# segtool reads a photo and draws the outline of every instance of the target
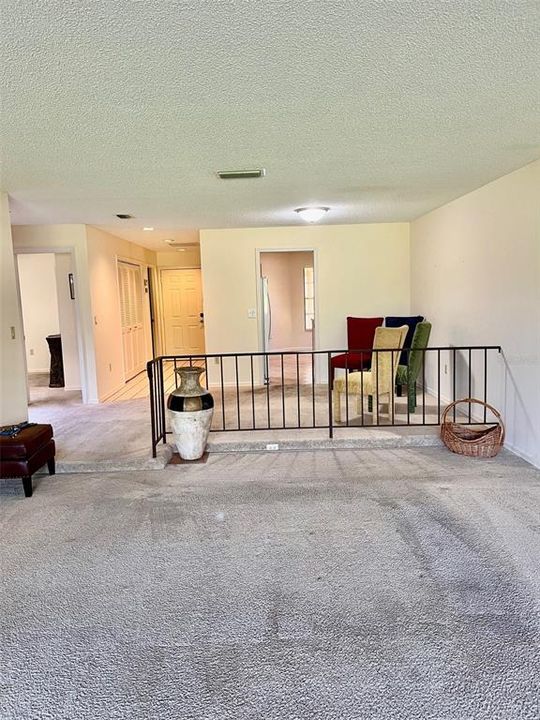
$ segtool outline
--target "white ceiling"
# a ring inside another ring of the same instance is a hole
[[[308,204],[331,205],[325,223],[408,220],[535,159],[540,153],[539,1],[535,0],[333,0],[254,0],[151,2],[96,0],[89,2],[3,0],[1,56],[3,189],[11,194],[13,223],[80,222],[104,226],[117,234],[147,225],[175,229],[302,224],[291,209]],[[215,178],[218,169],[265,167],[268,175],[261,180],[222,181]],[[121,222],[114,217],[119,211],[133,214],[136,220]]]

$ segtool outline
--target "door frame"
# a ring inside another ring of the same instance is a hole
[[[261,254],[272,253],[298,253],[311,252],[313,255],[315,306],[315,325],[313,330],[312,343],[313,350],[319,350],[319,299],[318,284],[319,280],[318,271],[318,249],[314,247],[308,247],[288,246],[286,247],[264,247],[255,249],[255,264],[257,316],[258,352],[264,352],[263,300],[261,277]],[[314,371],[316,383],[321,374],[316,355]],[[264,378],[264,358],[259,362],[261,382]]]
[[[41,254],[69,254],[73,270],[75,285],[74,300],[78,354],[79,364],[79,371],[81,386],[81,397],[83,405],[94,401],[89,399],[89,371],[87,352],[87,347],[82,329],[81,313],[79,300],[80,296],[80,289],[79,276],[75,248],[74,246],[47,246],[45,247],[14,247],[14,251],[16,271],[16,282],[18,297],[19,308],[22,320],[22,304],[19,279],[19,271],[17,257],[18,255]],[[25,367],[27,386],[27,395],[29,396],[28,371]],[[25,366],[26,364],[26,338],[24,338],[25,356]]]

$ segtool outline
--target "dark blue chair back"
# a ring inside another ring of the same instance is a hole
[[[389,316],[385,318],[385,326],[393,328],[402,326],[403,325],[408,325],[409,329],[407,333],[404,345],[404,348],[411,348],[412,340],[418,323],[424,321],[425,317],[417,315],[419,316]],[[399,363],[401,365],[408,365],[408,352],[402,352]]]

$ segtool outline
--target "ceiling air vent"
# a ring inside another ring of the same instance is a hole
[[[123,213],[119,213],[115,215],[117,216],[116,217],[123,220],[127,219],[131,219],[133,217],[131,214]]]
[[[224,180],[233,179],[243,179],[260,178],[265,176],[266,172],[264,168],[248,170],[236,170],[218,171],[217,174],[219,178]]]

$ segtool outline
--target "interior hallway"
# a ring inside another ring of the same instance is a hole
[[[164,472],[42,476],[31,500],[23,498],[19,480],[0,484],[2,515],[0,550],[2,569],[0,643],[3,658],[2,717],[6,720],[47,717],[63,720],[153,719],[157,720],[248,720],[413,719],[537,720],[540,667],[540,539],[537,512],[540,496],[540,472],[507,452],[491,460],[468,459],[436,448],[393,450],[210,455],[206,463],[169,467]]]

